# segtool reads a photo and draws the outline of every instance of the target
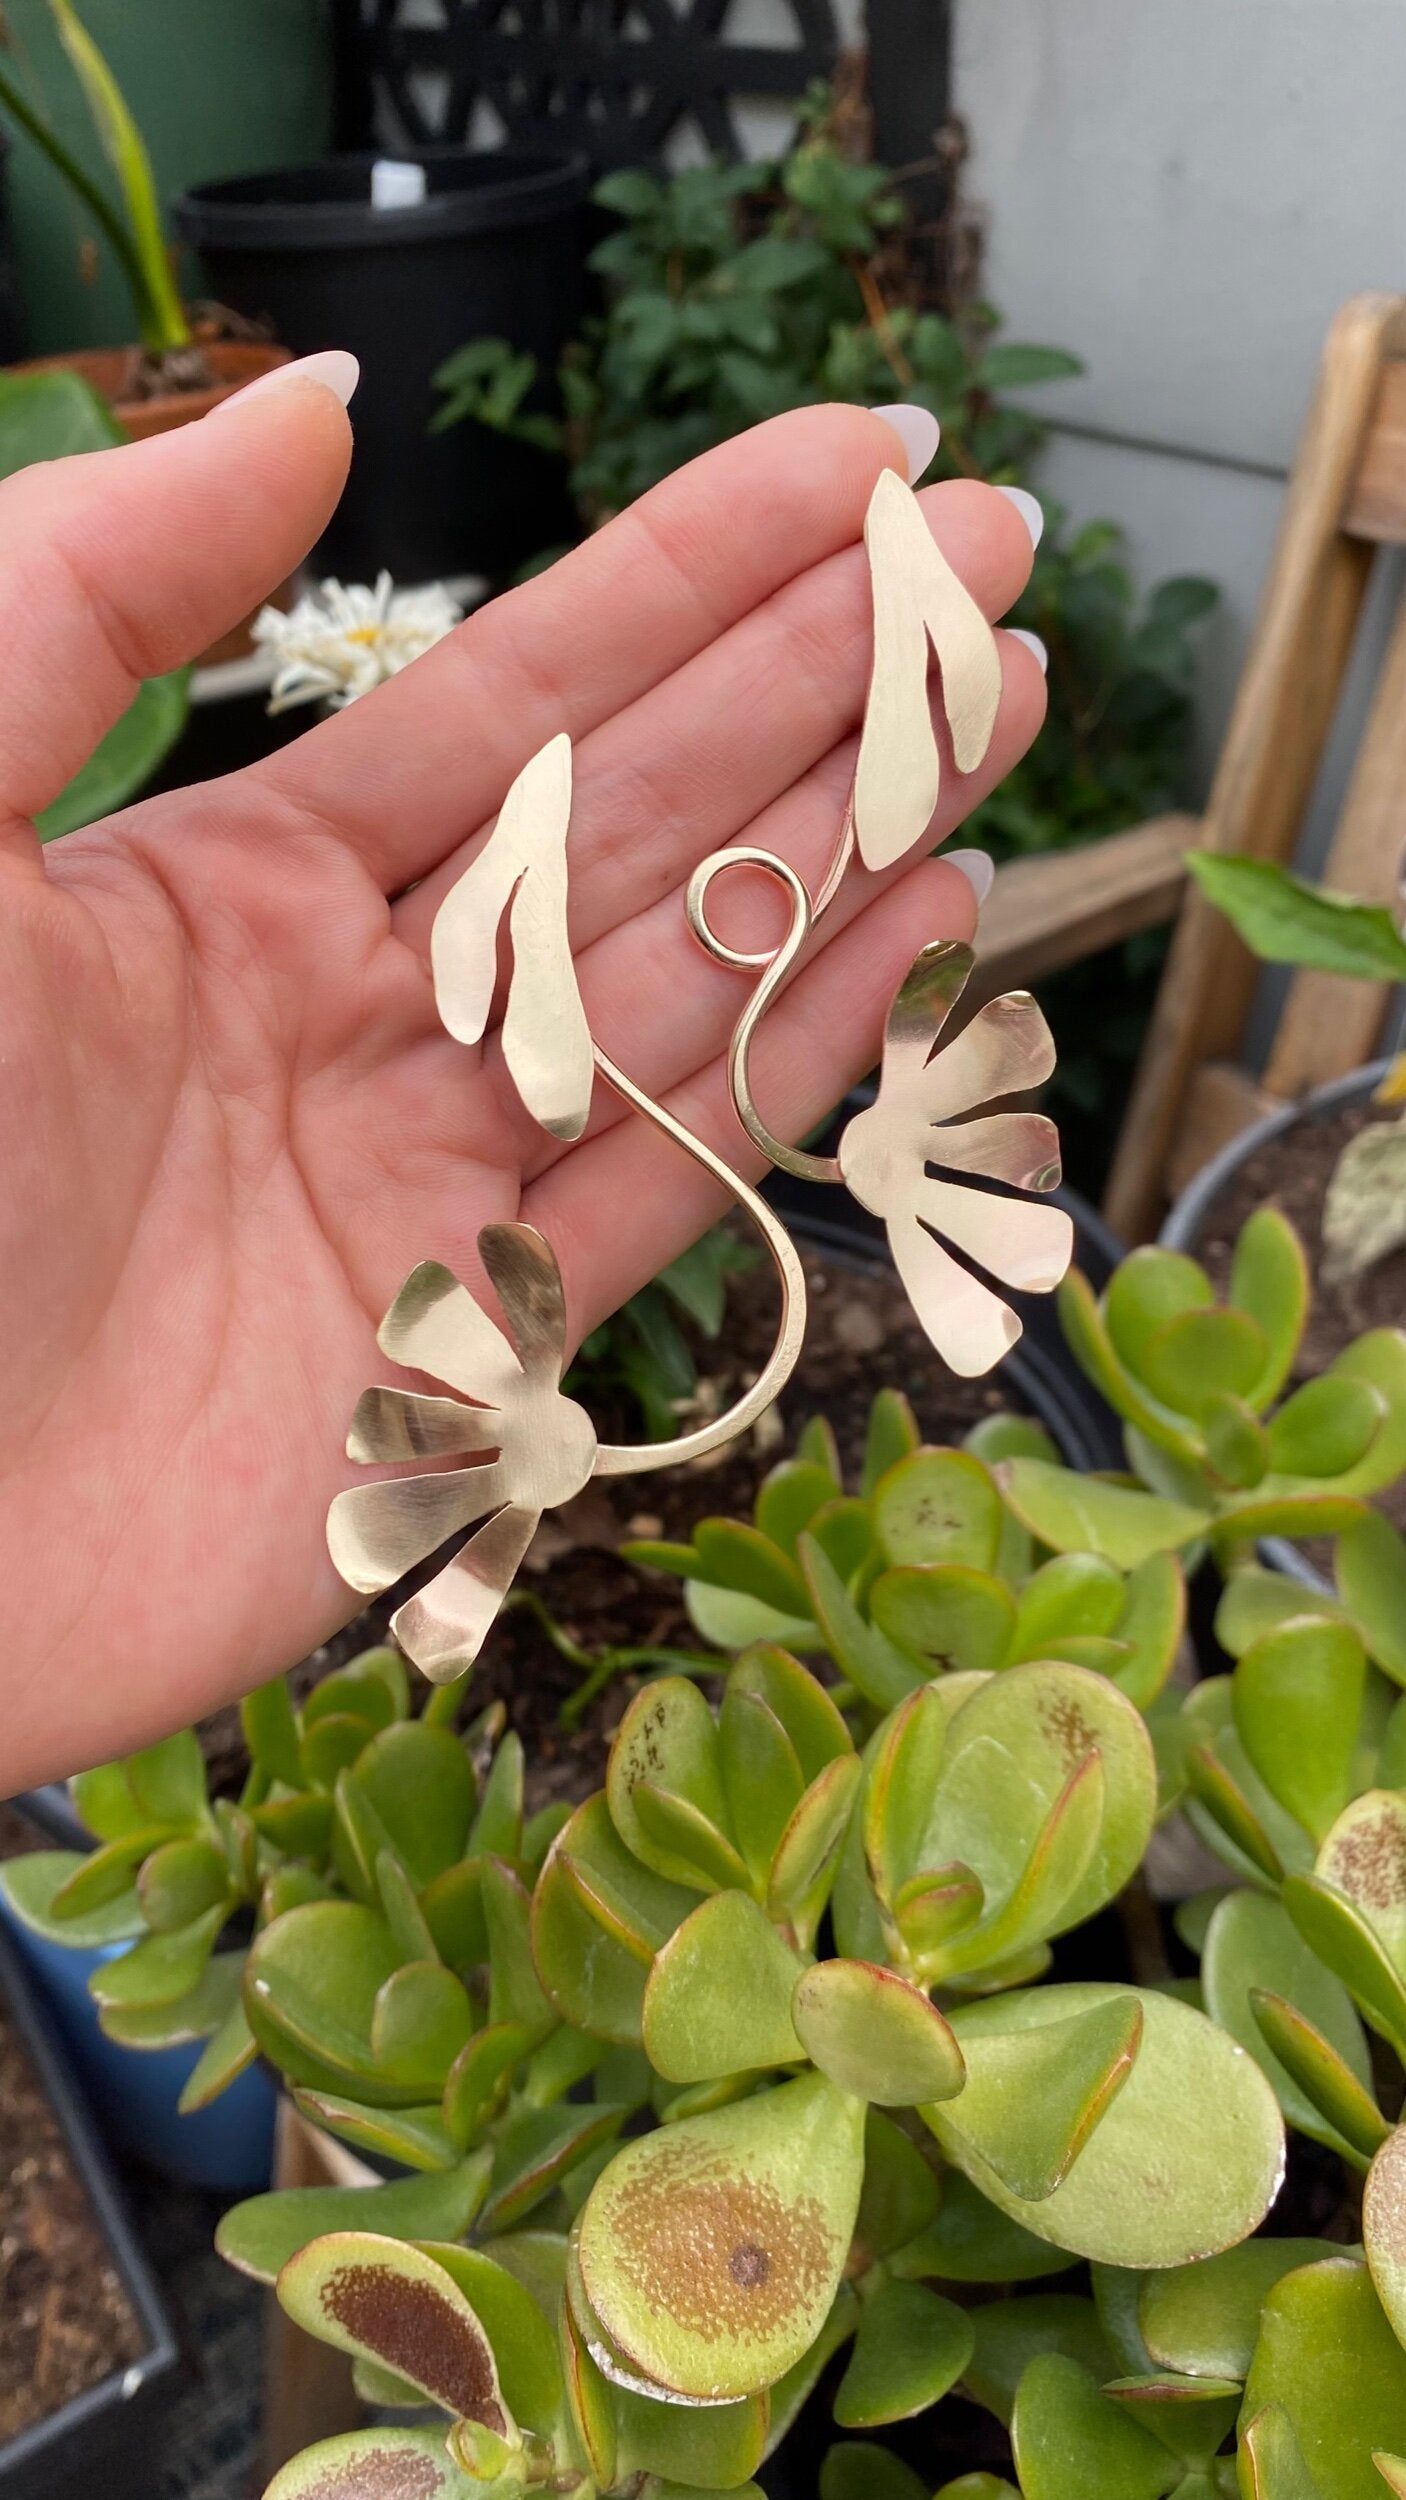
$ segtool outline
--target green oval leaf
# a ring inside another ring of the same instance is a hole
[[[881,2283],[864,2305],[852,2354],[834,2401],[834,2419],[844,2428],[870,2428],[908,2419],[937,2403],[961,2377],[971,2357],[975,2340],[971,2321],[959,2306],[917,2283],[889,2280]]]
[[[924,1993],[897,1974],[862,1960],[821,1961],[796,1979],[791,2013],[805,2052],[839,2089],[876,2104],[906,2106],[946,2099],[962,2090],[965,2066],[948,2022]]]
[[[1262,2309],[1259,2338],[1245,2391],[1245,2416],[1250,2421],[1269,2405],[1282,2408],[1316,2486],[1333,2500],[1381,2500],[1371,2451],[1406,2448],[1406,2358],[1386,2318],[1364,2263],[1338,2256],[1285,2275],[1269,2293]]]
[[[509,2429],[492,2348],[472,2307],[442,2266],[406,2242],[369,2232],[341,2231],[319,2239],[290,2260],[277,2279],[279,2303],[308,2333],[344,2352],[380,2363],[457,2419],[479,2423],[503,2437]]]
[[[791,2000],[801,1966],[753,1899],[736,1891],[717,1894],[700,1904],[660,1949],[646,1987],[643,2006],[643,2042],[652,2066],[668,2081],[687,2084],[798,2061],[805,2053],[792,2022]]]

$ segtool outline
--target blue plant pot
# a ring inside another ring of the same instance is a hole
[[[277,2091],[274,2079],[262,2065],[253,2066],[209,2108],[183,2116],[178,2110],[179,2097],[201,2053],[201,2043],[157,2051],[134,2051],[109,2040],[100,2029],[97,2006],[87,1990],[88,1977],[101,1964],[130,1948],[123,1946],[81,1951],[55,1945],[24,1927],[0,1892],[0,1916],[44,1999],[108,2137],[171,2178],[200,2187],[243,2194],[266,2188],[271,2176]]]

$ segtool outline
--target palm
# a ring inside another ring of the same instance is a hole
[[[578,743],[572,935],[592,1030],[628,1071],[729,1152],[733,1144],[720,1056],[742,993],[689,945],[678,888],[706,849],[755,838],[817,873],[834,834],[867,667],[862,563],[850,543],[891,438],[871,418],[831,411],[785,422],[698,465],[556,572],[495,607],[386,691],[237,779],[157,800],[40,857],[23,826],[0,844],[5,967],[0,993],[0,1124],[12,1186],[0,1239],[0,1311],[11,1387],[0,1432],[0,1556],[10,1597],[5,1787],[113,1754],[246,1689],[325,1635],[351,1608],[322,1541],[328,1500],[352,1475],[341,1449],[357,1392],[381,1371],[374,1326],[411,1265],[433,1254],[476,1283],[478,1227],[525,1213],[558,1249],[577,1335],[623,1299],[718,1211],[705,1176],[607,1098],[579,1146],[556,1147],[524,1119],[490,1041],[466,1052],[438,1028],[426,962],[432,913],[527,754],[562,725]],[[167,441],[54,470],[5,490],[38,563],[12,567],[30,608],[54,549],[66,589],[98,470],[116,463],[147,577],[103,582],[56,633],[44,682],[0,692],[0,747],[17,816],[41,805],[97,732],[71,687],[115,710],[126,679],[95,619],[124,600],[126,648],[140,666],[169,665],[279,577],[315,531],[338,480],[341,421],[327,393],[305,384]],[[930,864],[835,908],[833,937],[797,979],[756,1059],[773,1125],[799,1132],[871,1061],[881,1009],[919,941],[969,920],[967,888]],[[942,489],[947,547],[992,614],[1018,590],[1029,552],[1020,523],[982,489]],[[220,582],[162,582],[146,525],[159,495],[176,570],[185,491],[218,498],[233,555]],[[981,785],[1005,771],[1039,713],[1034,665],[1017,673]],[[298,473],[276,509],[258,474],[293,444]],[[751,496],[758,527],[728,553],[718,536]]]

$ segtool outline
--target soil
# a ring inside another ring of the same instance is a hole
[[[57,2122],[6,2008],[0,1997],[0,2445],[140,2356],[145,2341]]]
[[[1328,1183],[1345,1146],[1369,1124],[1402,1116],[1398,1110],[1378,1110],[1368,1102],[1320,1119],[1306,1119],[1266,1143],[1247,1159],[1221,1198],[1196,1253],[1219,1290],[1227,1284],[1235,1242],[1246,1219],[1260,1204],[1275,1204],[1303,1238],[1314,1282],[1312,1308],[1296,1366],[1296,1381],[1318,1376],[1348,1343],[1371,1328],[1406,1326],[1406,1248],[1395,1252],[1359,1276],[1335,1282],[1322,1280],[1321,1220]],[[1377,1507],[1406,1532],[1406,1483],[1405,1479],[1377,1498]]]
[[[1000,1380],[960,1380],[940,1363],[888,1268],[802,1247],[811,1303],[807,1342],[796,1372],[779,1402],[740,1443],[693,1465],[593,1485],[567,1509],[545,1520],[520,1576],[517,1591],[539,1602],[568,1636],[589,1650],[664,1646],[696,1651],[701,1647],[684,1610],[681,1584],[618,1559],[619,1545],[635,1537],[684,1538],[703,1515],[749,1516],[760,1479],[792,1446],[802,1424],[823,1411],[834,1429],[848,1483],[857,1480],[871,1400],[882,1386],[900,1389],[911,1399],[925,1440],[956,1442],[983,1416],[1011,1408],[1011,1392]],[[600,1784],[606,1746],[638,1681],[624,1673],[612,1681],[574,1728],[563,1729],[558,1713],[578,1687],[578,1672],[553,1646],[536,1615],[523,1605],[502,1615],[466,1688],[466,1714],[500,1700],[527,1753],[530,1809],[563,1797],[578,1801]],[[700,1405],[715,1413],[729,1404],[766,1361],[774,1338],[777,1310],[764,1270],[734,1280],[722,1335],[700,1349]],[[295,1695],[384,1636],[403,1589],[386,1595],[292,1672]],[[227,1710],[200,1729],[216,1789],[236,1792],[247,1768],[237,1710]],[[596,1413],[603,1438],[628,1442],[639,1434],[635,1415]]]

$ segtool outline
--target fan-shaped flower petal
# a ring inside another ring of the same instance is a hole
[[[392,1616],[392,1630],[421,1672],[433,1683],[453,1682],[472,1667],[507,1594],[538,1525],[539,1513],[511,1506],[502,1510],[478,1531],[443,1570]]]
[[[508,1489],[502,1467],[492,1464],[485,1467],[398,1478],[351,1488],[336,1496],[329,1513],[328,1540],[334,1565],[351,1586],[364,1594],[378,1594],[431,1554],[452,1535],[501,1506]]]

